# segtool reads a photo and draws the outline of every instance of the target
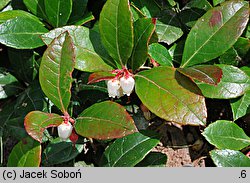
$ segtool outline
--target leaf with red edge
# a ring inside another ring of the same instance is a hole
[[[195,79],[204,83],[206,83],[212,85],[217,85],[220,81],[222,77],[223,73],[222,74],[222,70],[220,67],[212,65],[197,65],[199,66],[195,66],[187,68],[178,68],[177,71],[178,71],[191,79]]]
[[[115,77],[115,75],[110,72],[94,72],[96,73],[92,73],[89,77],[88,80],[88,84],[90,84],[102,81],[111,79]]]
[[[206,123],[207,112],[206,110],[205,99],[202,95],[200,89],[190,79],[176,71],[176,69],[171,67],[166,66],[164,67],[157,67],[150,70],[144,71],[139,73],[135,75],[136,83],[135,81],[136,86],[135,89],[138,96],[142,102],[147,108],[158,116],[166,120],[178,123],[182,125],[205,125]]]
[[[132,118],[126,111],[124,107],[114,102],[108,101],[103,102],[95,104],[83,111],[76,120],[75,127],[76,132],[80,135],[86,137],[102,140],[117,138],[120,138],[129,134],[131,134],[137,131],[136,127]]]
[[[59,126],[63,121],[63,118],[60,116],[56,114],[45,113],[43,112],[37,111],[33,111],[29,113],[28,113],[25,118],[24,123],[25,128],[28,134],[34,139],[40,142],[41,143],[42,141],[43,133],[46,128],[51,127]]]
[[[16,145],[15,145],[11,152],[9,156],[8,163],[8,167],[39,167],[41,160],[41,153],[42,149],[41,144],[29,137],[27,137],[23,139]]]
[[[75,51],[73,43],[71,38],[68,32],[64,32],[54,39],[48,47],[44,53],[41,63],[39,73],[39,79],[42,89],[45,94],[63,113],[67,113],[67,108],[70,102],[71,93],[72,73],[74,69],[75,63]]]

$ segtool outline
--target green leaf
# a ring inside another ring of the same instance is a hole
[[[103,140],[116,138],[120,138],[124,136],[128,135],[137,131],[133,120],[129,114],[126,111],[124,107],[116,103],[109,101],[105,101],[107,102],[103,102],[95,104],[83,111],[76,120],[75,127],[76,132],[80,135],[86,137],[98,139]]]
[[[230,150],[214,150],[210,152],[210,155],[213,161],[217,167],[250,167],[250,159],[242,153],[238,151]]]
[[[1,43],[7,46],[19,49],[30,49],[39,47],[43,45],[45,45],[44,44],[39,36],[47,32],[47,29],[43,27],[40,22],[30,18],[24,17],[15,17],[17,18],[10,19],[0,25],[0,43]]]
[[[172,58],[169,53],[167,49],[162,45],[158,43],[154,43],[150,45],[149,44],[149,49],[148,53],[151,58],[152,59],[154,60],[162,66],[169,66],[173,67]]]
[[[230,49],[226,51],[223,55],[220,56],[219,61],[220,64],[225,64],[229,65],[238,66],[240,59],[240,58],[236,50],[232,47]]]
[[[152,21],[154,21],[152,19],[148,19],[142,18],[143,19],[138,19],[134,24],[134,47],[132,52],[131,57],[128,63],[132,69],[134,71],[144,64],[146,62],[148,50],[148,44],[153,33],[155,29],[155,26]]]
[[[45,9],[44,0],[23,0],[23,2],[28,9],[35,15],[45,20],[47,19],[46,12],[45,14]]]
[[[167,158],[166,154],[164,154],[157,152],[152,152],[150,153],[140,162],[135,166],[138,167],[164,167],[166,166]]]
[[[242,1],[229,1],[224,3],[220,6],[211,9],[200,18],[193,27],[188,35],[185,45],[182,61],[181,67],[185,67],[207,62],[221,55],[233,45],[237,40],[240,35],[241,35],[247,24],[249,15],[248,8],[248,2]]]
[[[13,69],[18,79],[27,83],[32,83],[32,82],[35,78],[37,75],[38,71],[38,67],[39,67],[37,62],[35,59],[35,54],[33,50],[22,50],[12,49],[8,49],[9,61],[10,59],[11,66]]]
[[[5,129],[7,134],[13,136],[11,137],[15,137],[15,139],[19,140],[23,138],[27,137],[27,133],[24,128],[23,117],[16,117],[18,118],[13,118],[7,121],[9,122],[6,123],[6,127]]]
[[[49,106],[42,91],[38,81],[35,82],[29,85],[29,87],[27,88],[21,93],[20,94],[16,100],[16,102],[13,116],[16,117],[23,117],[23,118],[30,112],[36,110],[38,111],[49,112]]]
[[[206,112],[205,100],[200,91],[198,87],[188,78],[177,72],[175,68],[169,67],[157,67],[150,70],[141,72],[135,75],[136,83],[136,92],[142,102],[147,108],[158,116],[168,121],[179,123],[183,125],[205,125],[207,113]]]
[[[79,26],[66,26],[64,27],[55,29],[43,35],[42,38],[43,40],[47,45],[51,43],[54,38],[58,36],[62,33],[66,31],[68,31],[72,38],[72,40],[74,44],[76,52],[76,61],[75,68],[82,71],[92,72],[101,71],[105,71],[114,70],[111,68],[116,68],[116,64],[115,63],[104,48],[101,42],[99,32],[97,32],[95,28],[91,30],[85,27]]]
[[[117,63],[119,67],[125,65],[132,52],[133,46],[133,27],[132,14],[130,10],[129,0],[107,0],[101,12],[100,17],[100,32],[102,41],[104,46],[110,55]]]
[[[225,2],[225,0],[213,0],[213,5],[215,6],[221,3]]]
[[[161,9],[160,8],[157,3],[153,0],[132,0],[133,3],[144,15],[145,16],[149,18],[151,18],[156,17],[159,13]]]
[[[86,11],[87,7],[88,0],[73,0],[72,11],[72,12],[68,21],[69,22],[71,22],[68,24],[73,24],[71,23],[76,22],[83,18],[84,15]]]
[[[222,74],[222,70],[220,67],[212,65],[197,65],[199,66],[195,66],[187,68],[178,68],[177,70],[181,73],[192,79],[192,80],[195,79],[201,82],[212,85],[217,85],[220,81],[222,77],[223,73]]]
[[[58,126],[63,122],[63,118],[60,116],[56,114],[51,114],[38,111],[32,111],[26,115],[24,122],[25,128],[28,134],[34,139],[40,142],[41,143],[43,135],[44,130],[49,127],[53,127]]]
[[[242,71],[238,68],[233,66],[227,65],[216,65],[219,66],[222,70],[223,74],[222,78],[220,82],[217,86],[209,85],[204,83],[196,82],[199,88],[201,89],[202,93],[205,97],[212,98],[225,99],[236,98],[242,95],[249,89],[250,85],[250,81],[249,76],[248,76]]]
[[[42,22],[39,21],[38,17],[35,16],[25,11],[19,10],[8,10],[10,11],[5,11],[0,13],[0,23],[3,23],[7,21],[8,20],[13,19],[19,17],[23,18],[32,19],[32,21],[36,21],[38,23],[42,26],[44,26]]]
[[[153,148],[160,142],[158,134],[153,133],[149,131],[145,131],[140,133],[138,132],[116,140],[109,146],[108,146],[103,155],[102,159],[101,166],[110,167],[132,167],[134,166],[142,160],[151,150]]]
[[[234,48],[237,52],[237,54],[242,58],[240,59],[245,59],[249,58],[250,54],[250,49],[249,38],[240,37],[237,41],[233,46]]]
[[[53,140],[48,144],[43,152],[42,161],[42,163],[46,165],[46,166],[58,164],[69,161],[73,159],[82,152],[83,148],[83,145],[81,144],[75,144],[75,146],[73,146],[72,142],[69,140],[65,141],[61,141],[60,138],[57,138]]]
[[[248,137],[242,129],[236,124],[232,122],[224,120],[219,120],[207,126],[202,134],[204,136],[208,142],[220,149],[240,150],[250,145],[250,137]]]
[[[248,90],[244,95],[239,98],[234,99],[230,100],[230,104],[232,109],[233,115],[233,119],[236,120],[244,116],[249,113],[250,113],[250,90]]]
[[[77,21],[70,23],[69,24],[79,25],[83,25],[95,19],[94,14],[93,16],[92,12],[86,12],[88,13],[84,14],[84,16],[80,19]]]
[[[42,149],[40,143],[39,143],[31,138],[29,137],[23,139],[16,145],[15,145],[10,154],[9,157],[7,166],[10,167],[39,167],[41,160],[41,153]]]
[[[50,24],[54,27],[58,27],[66,25],[67,21],[68,22],[70,15],[72,11],[72,0],[44,0],[45,10],[47,17],[48,20]]]
[[[183,23],[187,26],[189,27],[193,27],[195,23],[202,15],[206,13],[206,11],[207,11],[212,8],[211,4],[206,0],[198,0],[200,1],[195,0],[191,0],[183,7],[179,15],[178,15]]]
[[[248,66],[244,66],[240,68],[243,72],[245,72],[250,78],[250,65]]]
[[[0,10],[1,10],[12,0],[1,0],[0,5]]]
[[[15,77],[9,73],[5,71],[6,70],[0,67],[0,99],[3,99],[14,95],[19,93],[22,89],[22,87],[21,85]]]
[[[158,18],[156,22],[156,32],[158,36],[158,41],[161,42],[167,43],[169,45],[173,43],[180,38],[183,34],[183,32],[181,28],[180,29],[181,25],[178,18],[177,19],[177,14],[171,10],[164,10],[166,11],[162,11]]]
[[[42,89],[47,97],[64,113],[67,112],[67,108],[70,102],[71,95],[71,91],[72,73],[74,69],[75,61],[75,51],[73,43],[71,38],[67,32],[61,34],[56,38],[52,42],[48,47],[44,53],[41,63],[39,73],[39,79]]]

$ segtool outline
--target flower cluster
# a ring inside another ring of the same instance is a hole
[[[126,70],[122,70],[120,73],[118,70],[118,74],[113,79],[109,80],[108,80],[107,84],[108,94],[109,92],[109,97],[116,98],[114,97],[118,97],[118,98],[126,94],[128,97],[131,94],[134,88],[135,82],[134,78],[133,78],[131,73],[130,73]]]

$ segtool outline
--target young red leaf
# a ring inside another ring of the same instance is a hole
[[[67,112],[67,108],[70,102],[71,95],[71,91],[72,73],[74,69],[75,61],[75,51],[73,43],[71,38],[68,32],[64,32],[53,40],[51,44],[49,45],[42,58],[39,73],[39,79],[42,89],[45,94],[63,113]]]
[[[222,77],[223,73],[222,74],[222,70],[220,67],[212,65],[197,65],[199,66],[195,66],[187,68],[178,68],[177,71],[178,71],[191,79],[195,79],[204,83],[206,83],[212,85],[217,85],[220,81]]]
[[[40,142],[41,143],[42,141],[43,133],[46,128],[51,127],[59,126],[63,121],[63,118],[60,116],[56,114],[51,114],[38,111],[33,111],[29,113],[28,113],[25,118],[24,123],[25,128],[28,134],[34,139]]]
[[[116,76],[110,72],[94,72],[96,73],[92,73],[89,77],[88,80],[88,84],[90,84],[98,82],[105,80],[109,80],[114,78]]]
[[[126,111],[124,107],[114,102],[108,101],[103,102],[95,104],[83,111],[76,120],[75,127],[77,134],[87,137],[103,140],[108,139],[116,138],[120,138],[129,134],[131,134],[137,131],[136,127],[132,118]]]

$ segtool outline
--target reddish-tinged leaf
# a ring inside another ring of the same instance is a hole
[[[38,111],[33,111],[29,113],[28,113],[25,118],[24,123],[25,128],[28,134],[34,139],[40,142],[41,143],[43,135],[44,130],[49,127],[53,127],[58,126],[63,122],[63,118],[60,116],[56,114],[51,114]]]
[[[206,121],[207,114],[205,102],[205,98],[201,94],[199,88],[188,78],[177,72],[175,68],[169,67],[157,67],[150,70],[141,72],[135,75],[136,81],[136,92],[139,97],[145,106],[151,111],[160,117],[166,120],[178,123],[184,125],[205,125]]]
[[[195,66],[187,68],[178,68],[177,70],[181,73],[193,80],[194,79],[195,79],[202,82],[212,85],[217,85],[222,77],[223,73],[222,74],[222,69],[217,66],[211,65],[197,65],[199,66]]]
[[[90,84],[98,82],[105,80],[107,80],[111,79],[115,77],[115,75],[110,72],[94,72],[96,73],[92,73],[89,77],[88,80],[88,84]]]
[[[67,112],[67,108],[70,102],[71,95],[71,91],[72,73],[74,69],[75,61],[75,51],[72,40],[68,32],[64,32],[53,40],[51,44],[49,45],[42,58],[39,73],[39,79],[42,89],[45,94],[63,113]]]
[[[213,8],[206,12],[196,23],[192,28],[186,40],[182,60],[181,67],[186,67],[204,63],[213,59],[221,55],[227,51],[237,40],[244,30],[247,24],[249,17],[249,3],[246,1],[227,1],[219,6]]]
[[[12,150],[8,160],[8,167],[39,167],[41,160],[41,156],[42,148],[40,144],[36,141],[29,137],[27,137],[23,139],[16,145],[14,147]]]
[[[132,118],[126,111],[124,107],[114,102],[108,101],[103,102],[95,104],[83,111],[76,120],[75,127],[76,133],[82,136],[103,140],[107,139],[120,138],[129,134],[131,134],[137,131],[136,127]]]

